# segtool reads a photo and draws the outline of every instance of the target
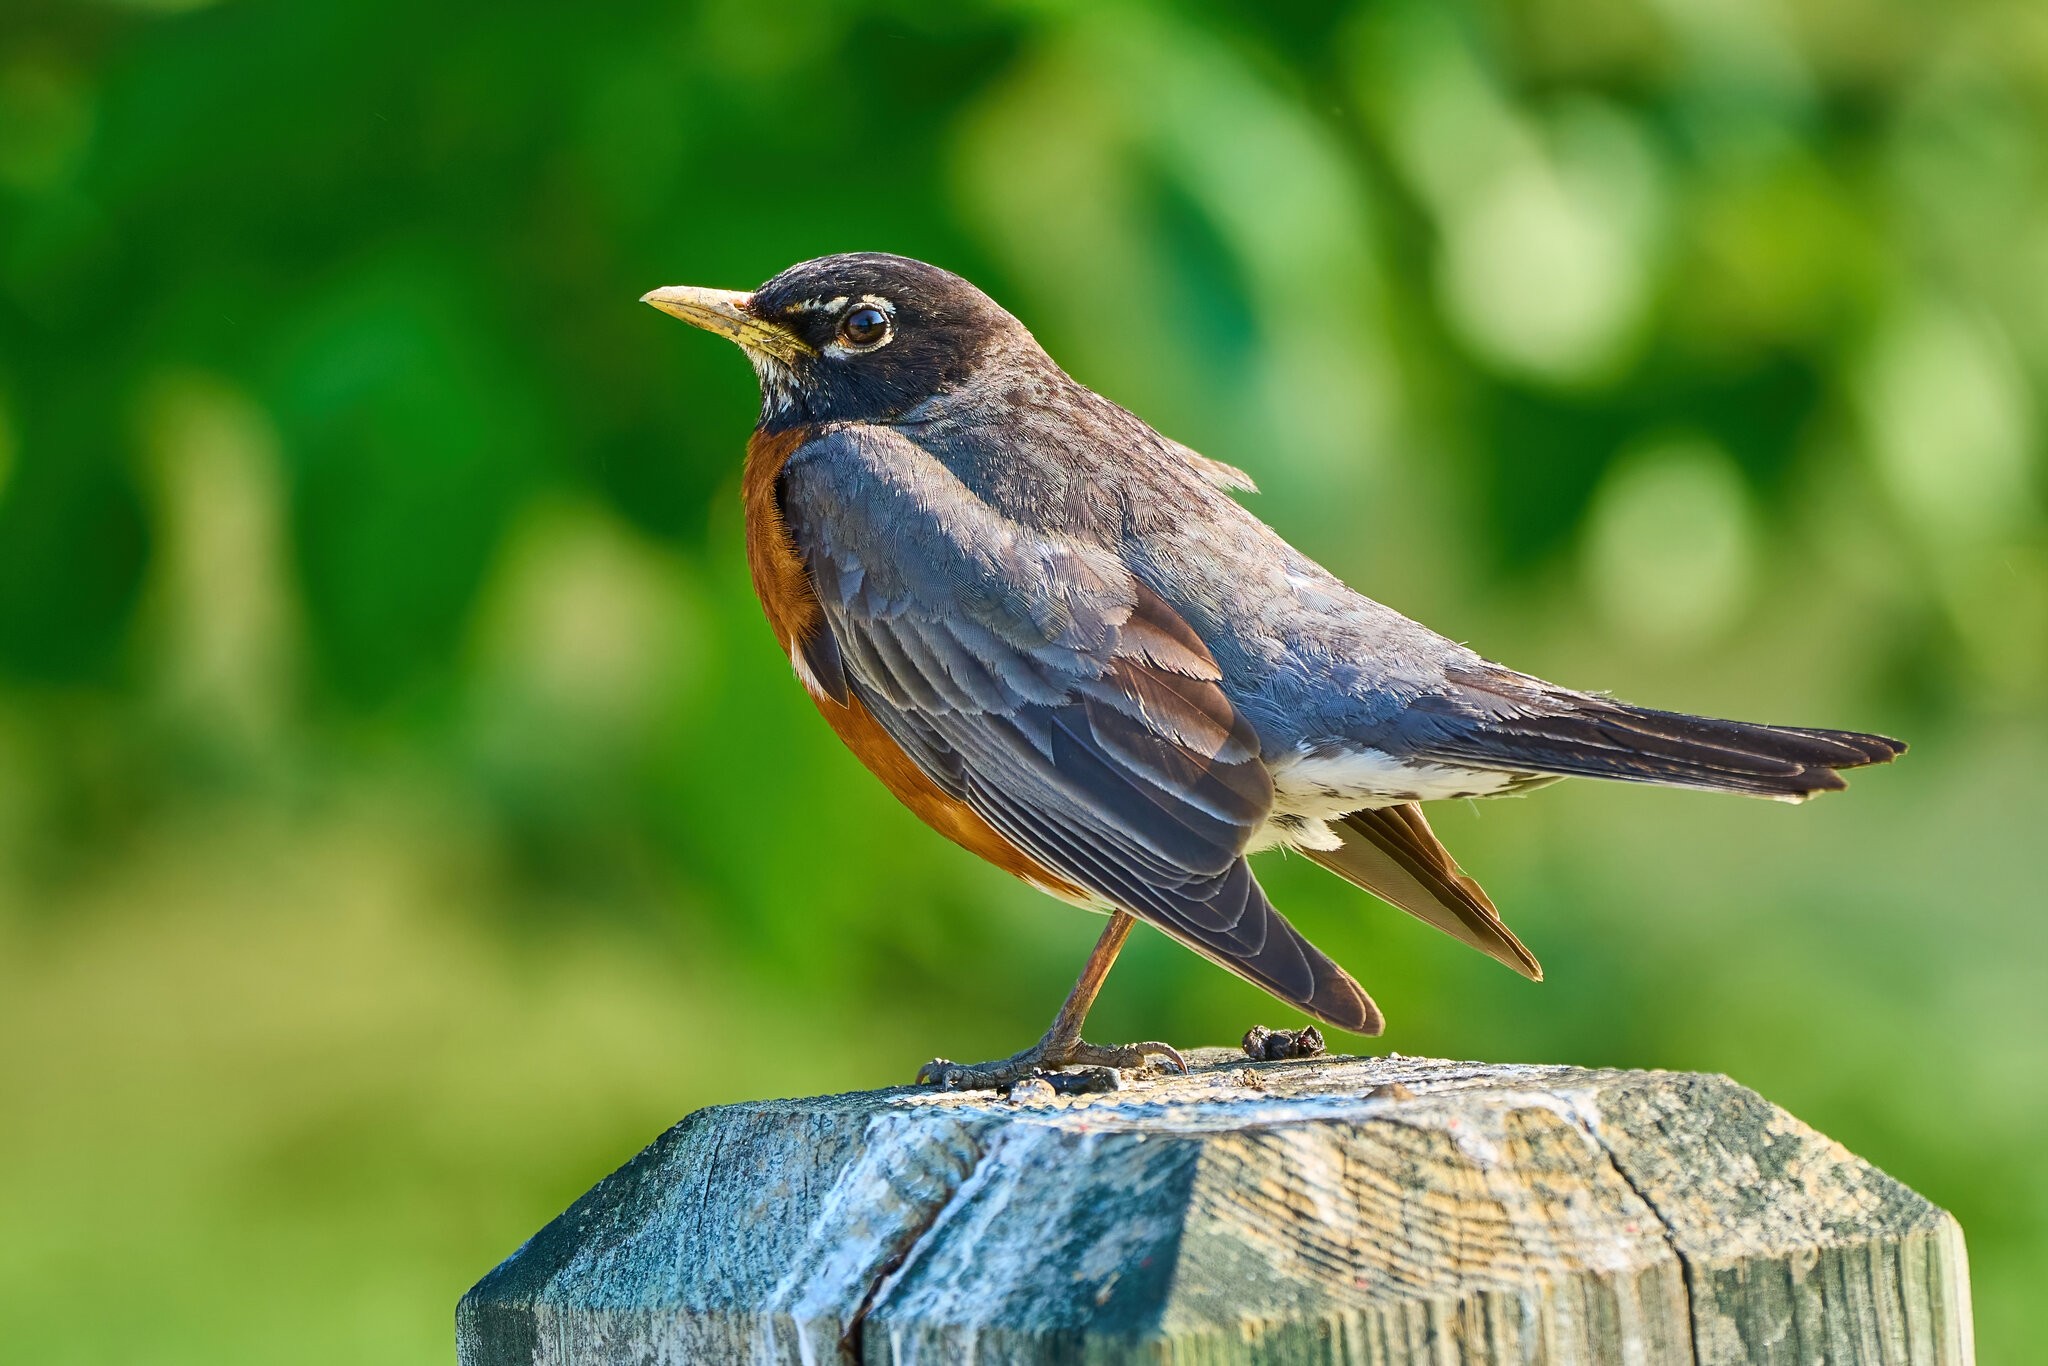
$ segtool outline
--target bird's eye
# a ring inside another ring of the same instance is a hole
[[[864,306],[849,313],[839,326],[839,337],[849,345],[862,348],[876,346],[889,336],[890,322],[888,315],[878,307]]]

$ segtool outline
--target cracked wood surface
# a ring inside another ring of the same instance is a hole
[[[1192,1076],[1142,1078],[1121,1092],[1010,1104],[993,1096],[910,1089],[725,1106],[693,1113],[575,1204],[470,1290],[457,1312],[463,1366],[555,1366],[559,1364],[1084,1362],[1289,1363],[1969,1363],[1973,1358],[1962,1234],[1950,1215],[1726,1077],[1387,1058],[1249,1064],[1224,1050],[1200,1050]]]

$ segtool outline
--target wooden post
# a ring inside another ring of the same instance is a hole
[[[1371,1363],[1971,1363],[1974,1354],[1962,1232],[1951,1216],[1746,1089],[1721,1076],[1462,1063],[1398,1057],[1253,1064],[1221,1050],[1199,1050],[1192,1075],[1141,1080],[1114,1094],[1020,1100],[912,1089],[726,1106],[694,1113],[605,1180],[476,1285],[457,1310],[459,1353],[464,1366],[657,1363]]]

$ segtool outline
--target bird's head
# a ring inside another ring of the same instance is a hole
[[[695,326],[727,336],[745,351],[759,375],[763,395],[762,426],[772,428],[827,421],[889,422],[931,397],[970,382],[992,356],[1021,344],[1037,350],[1020,324],[973,285],[954,274],[916,260],[877,252],[821,257],[792,266],[750,293],[682,286],[651,290],[642,300]]]

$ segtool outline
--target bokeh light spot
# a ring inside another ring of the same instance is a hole
[[[1736,620],[1747,602],[1755,566],[1757,537],[1750,497],[1737,465],[1721,447],[1695,435],[1660,440],[1623,457],[1606,476],[1597,492],[1581,561],[1587,587],[1612,629],[1623,636],[1674,650],[1707,644]]]
[[[41,191],[61,181],[75,168],[89,141],[93,119],[89,92],[77,77],[55,66],[29,60],[16,60],[0,68],[0,186],[24,192]]]

